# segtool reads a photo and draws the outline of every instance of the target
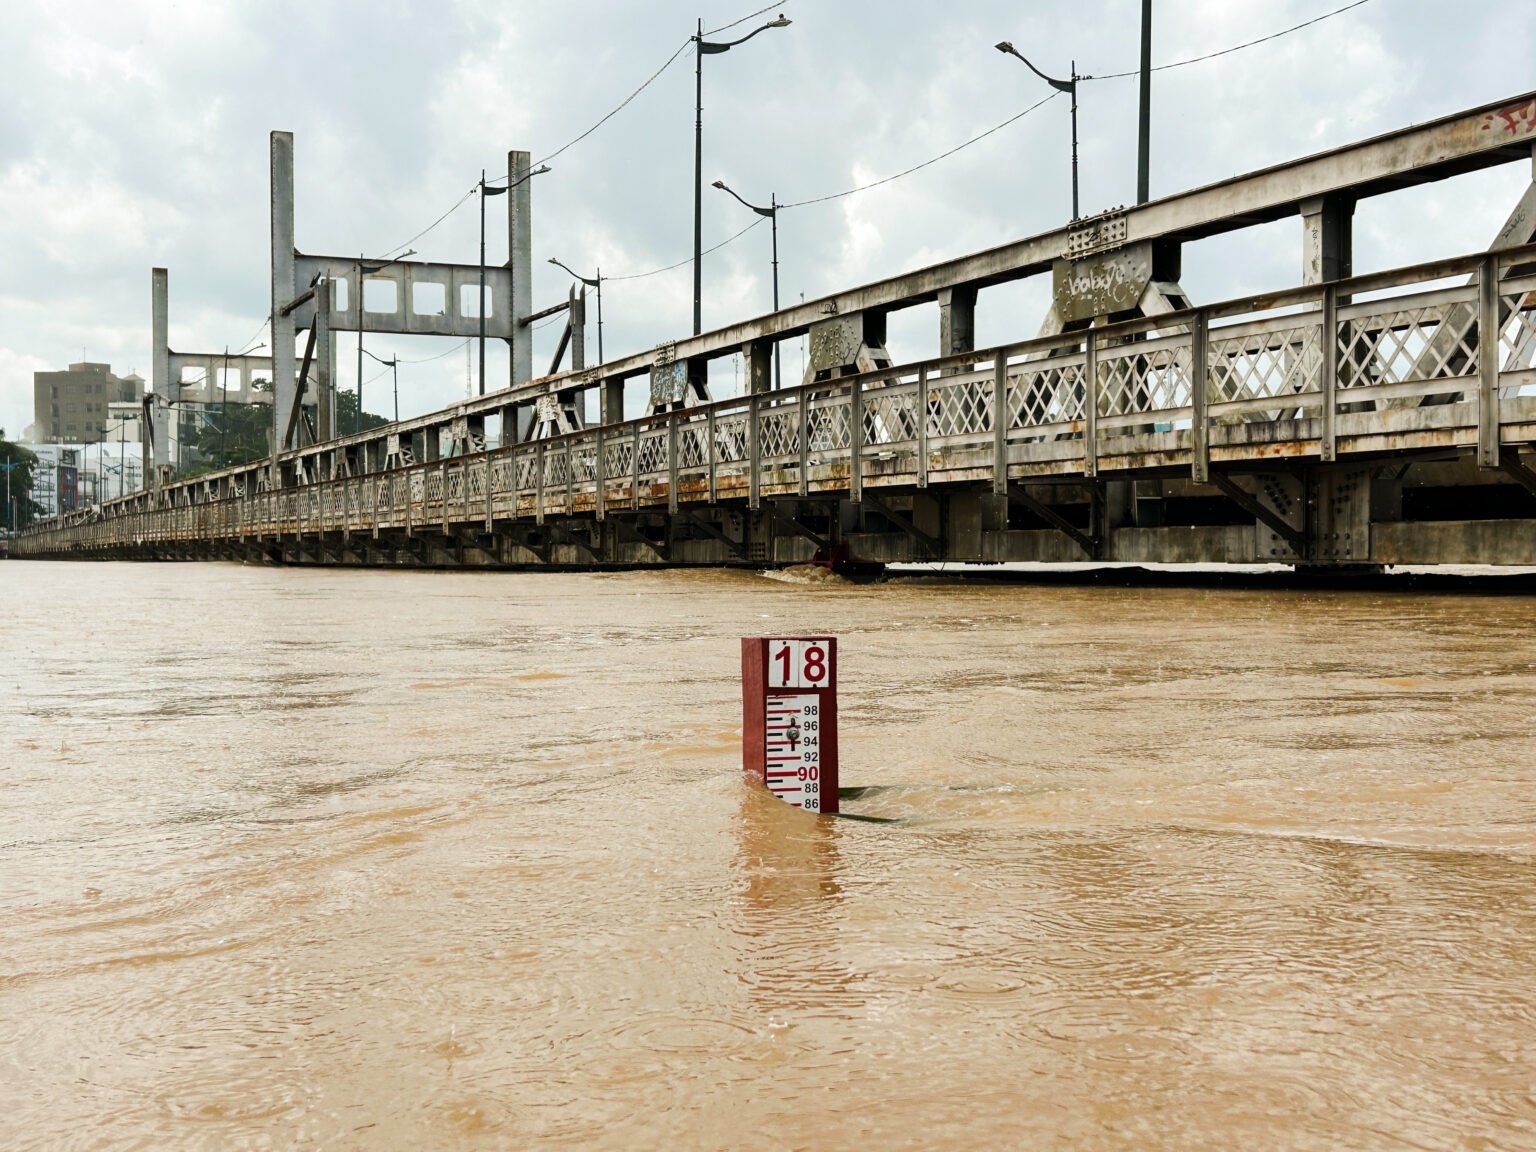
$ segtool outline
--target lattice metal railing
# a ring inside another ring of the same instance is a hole
[[[992,423],[994,380],[970,376],[953,376],[929,380],[927,404],[928,436],[933,439],[971,436],[991,432]]]
[[[1188,406],[1191,402],[1190,362],[1192,350],[1187,339],[1165,337],[1157,340],[1129,343],[1100,350],[1097,358],[1098,380],[1098,412],[1101,417],[1162,413]]]
[[[643,476],[651,476],[668,471],[668,430],[664,427],[644,431],[640,433],[638,471]]]
[[[1301,322],[1288,318],[1229,326],[1212,333],[1206,353],[1210,398],[1213,403],[1259,399],[1292,399],[1305,394],[1317,394],[1321,387],[1322,358],[1320,317]]]
[[[1432,293],[1402,301],[1363,303],[1339,309],[1339,388],[1356,388],[1458,378],[1475,375],[1479,370],[1479,345],[1475,290],[1459,289]]]
[[[801,409],[799,404],[781,404],[777,407],[767,408],[760,413],[759,421],[760,457],[766,461],[779,461],[798,458],[801,440]]]
[[[717,417],[715,429],[714,446],[716,461],[722,463],[734,463],[749,460],[749,437],[750,419],[745,413]]]
[[[1522,373],[1528,376],[1536,375],[1536,274],[1509,278],[1502,286],[1499,301],[1501,371],[1508,373]],[[1536,378],[1509,385],[1502,391],[1505,396],[1536,396]]]
[[[808,447],[810,451],[820,454],[847,448],[851,442],[850,397],[845,394],[812,401],[809,408],[805,433]]]
[[[1078,353],[1071,356],[1029,362],[1010,372],[1008,379],[1008,430],[1037,430],[1043,427],[1081,421],[1084,413],[1084,357]]]
[[[707,465],[710,461],[708,435],[708,425],[706,421],[695,421],[680,426],[678,430],[677,453],[677,467],[683,469],[694,469]]]
[[[1536,419],[1536,276],[1526,271],[1536,248],[1521,254],[1450,261],[1176,315],[1086,330],[856,378],[841,378],[469,455],[326,480],[318,455],[293,462],[301,484],[271,491],[264,466],[108,503],[88,523],[65,520],[30,529],[27,535],[79,532],[94,547],[131,541],[370,530],[604,508],[612,497],[637,507],[742,494],[860,490],[867,470],[877,469],[880,483],[924,483],[946,472],[971,479],[989,468],[996,484],[1041,460],[1056,471],[1094,473],[1100,455],[1147,452],[1164,467],[1181,453],[1196,468],[1223,422],[1246,422],[1238,444],[1261,454],[1266,436],[1302,437],[1300,450],[1331,455],[1342,427],[1387,445],[1394,429],[1457,428],[1460,444],[1477,437],[1480,461],[1498,461],[1500,421]],[[1494,259],[1502,260],[1503,277],[1490,287],[1484,279]],[[1006,361],[1004,394],[995,397],[1000,355]],[[1317,423],[1304,432],[1288,422],[1304,415]],[[1488,403],[1517,405],[1483,419]],[[371,449],[355,460],[379,460]]]
[[[862,392],[862,440],[865,445],[885,445],[915,442],[918,434],[918,399],[915,384],[872,389]]]

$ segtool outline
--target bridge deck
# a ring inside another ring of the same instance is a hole
[[[1367,276],[734,399],[545,439],[348,476],[343,453],[293,453],[289,487],[269,489],[266,469],[232,470],[138,495],[35,527],[16,540],[17,555],[177,554],[176,545],[432,536],[469,543],[490,558],[549,562],[555,542],[576,562],[637,557],[605,546],[581,524],[661,511],[714,542],[720,559],[774,559],[753,545],[749,519],[696,517],[697,508],[756,511],[777,500],[871,502],[909,538],[911,555],[948,556],[947,534],[897,510],[887,495],[979,489],[1003,498],[1023,487],[1177,477],[1232,493],[1226,473],[1296,474],[1319,468],[1379,470],[1385,463],[1466,457],[1521,473],[1517,448],[1536,437],[1536,245]],[[477,536],[507,535],[515,555]],[[807,540],[820,534],[792,521]],[[546,538],[523,530],[548,526]]]

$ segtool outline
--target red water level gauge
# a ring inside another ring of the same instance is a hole
[[[828,637],[789,637],[781,638],[742,638],[744,728],[743,733],[743,770],[763,782],[771,792],[787,802],[810,812],[831,813],[838,812],[838,759],[836,711],[836,639]]]

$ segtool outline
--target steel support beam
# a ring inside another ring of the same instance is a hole
[[[1219,472],[1212,475],[1212,482],[1238,506],[1286,540],[1299,560],[1306,557],[1306,533],[1297,529],[1255,498],[1228,476]]]
[[[1006,494],[1009,500],[1017,504],[1071,538],[1082,549],[1089,559],[1097,559],[1101,542],[1097,536],[1084,532],[1061,516],[1056,510],[1031,496],[1020,485],[1009,483]]]
[[[1536,470],[1532,469],[1520,461],[1517,448],[1512,447],[1502,447],[1499,454],[1499,467],[1529,491],[1532,495],[1536,495]]]
[[[899,529],[921,545],[933,556],[942,556],[944,549],[943,542],[918,528],[906,515],[890,507],[884,500],[865,492],[864,502],[874,508],[879,515],[896,525]]]
[[[796,534],[810,541],[821,551],[830,555],[833,550],[832,543],[807,527],[794,516],[785,514],[769,503],[763,507],[775,522],[782,524]]]

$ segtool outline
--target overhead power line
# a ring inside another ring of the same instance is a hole
[[[837,200],[890,183],[922,170],[952,156],[1023,118],[1057,97],[1059,92],[1053,93],[983,132],[935,156],[892,175],[833,194],[781,204],[780,208],[798,208]],[[1152,71],[1163,71],[1213,59],[1283,37],[1364,5],[1371,0],[1354,0],[1345,5],[1298,24],[1252,40],[1210,53],[1153,67]],[[668,59],[625,99],[586,130],[533,165],[546,163],[588,137],[631,103],[672,65],[693,41],[691,37],[681,44]],[[404,243],[390,250],[391,254],[407,247],[437,227],[473,196],[479,187],[477,183],[438,219]],[[641,273],[603,278],[612,281],[644,279],[680,268],[692,261],[690,257],[672,264]],[[705,35],[714,35],[786,5],[788,0],[780,3],[769,4],[730,23],[708,31]],[[712,253],[732,243],[761,223],[763,218],[759,217],[746,227],[702,253]],[[1139,75],[1139,69],[1115,73],[1079,76],[1080,80],[1109,80]]]
[[[553,159],[591,135],[630,104],[671,66],[692,42],[692,36],[683,41],[668,59],[625,99],[583,132],[532,165],[536,167]],[[439,226],[473,196],[479,187],[478,181],[441,216],[408,240],[387,252],[390,256],[408,247]],[[772,4],[705,34],[711,35],[735,26],[777,7],[784,7],[788,0],[782,3]],[[486,182],[491,186],[499,186],[505,183],[506,177]]]
[[[837,193],[795,202],[780,204],[779,208],[794,208],[816,204],[845,197],[889,183],[916,172],[949,157],[1024,117],[1057,97],[1061,93],[1053,92],[1032,105],[991,128],[940,154],[902,171],[869,183]]]
[[[571,147],[588,137],[626,107],[668,69],[692,42],[691,38],[684,41],[670,57],[660,67],[623,101],[586,130],[562,146],[536,162],[535,167],[557,157]]]
[[[730,29],[775,9],[781,9],[787,6],[788,0],[781,0],[781,2],[769,4],[728,24],[706,31],[703,35],[710,36]]]
[[[446,211],[429,225],[403,243],[387,250],[386,257],[394,257],[396,253],[404,250],[440,225],[451,215],[477,192],[479,186],[477,182]]]
[[[1156,66],[1150,69],[1155,72],[1181,67],[1226,55],[1285,36],[1368,3],[1371,0],[1355,0],[1353,2],[1293,26],[1250,41],[1217,51],[1183,60]],[[1129,77],[1139,75],[1139,70],[1131,70],[1118,73],[1098,75],[1080,76],[1081,80],[1103,80]]]
[[[603,276],[603,282],[643,279],[680,268],[692,262],[692,255],[673,264],[641,273],[619,276]],[[741,230],[710,248],[703,250],[700,255],[706,255],[716,251],[733,242],[762,223],[765,218],[759,216]]]
[[[398,364],[421,364],[435,361],[457,352],[470,343],[472,339],[467,339],[442,353],[429,357],[417,359],[404,359],[398,360]]]

